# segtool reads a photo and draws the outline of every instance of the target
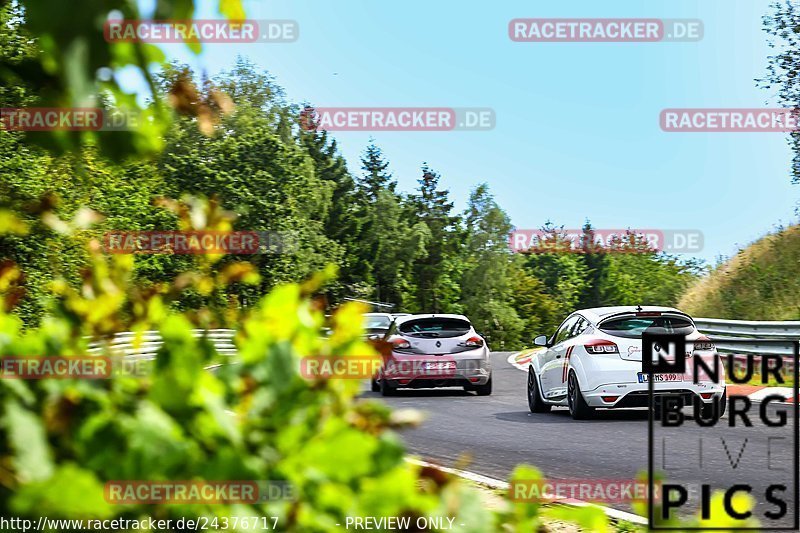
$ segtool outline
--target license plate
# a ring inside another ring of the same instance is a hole
[[[663,373],[659,374],[653,374],[653,378],[654,382],[678,382],[683,381],[683,375],[678,373]],[[639,372],[638,375],[638,379],[639,383],[645,383],[649,381],[649,374]]]
[[[423,364],[423,368],[426,370],[438,370],[436,371],[445,370],[455,370],[456,366],[454,362],[428,362]]]

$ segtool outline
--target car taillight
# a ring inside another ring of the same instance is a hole
[[[482,347],[484,343],[482,338],[477,336],[473,336],[466,340],[463,344],[467,347],[475,348]]]
[[[395,349],[402,350],[406,350],[411,348],[411,346],[410,342],[404,339],[398,338],[400,339],[394,339],[392,342],[394,350]]]
[[[614,353],[620,353],[616,344],[610,341],[604,340],[593,340],[584,345],[584,347],[589,354]]]
[[[707,336],[703,335],[694,341],[694,351],[710,351],[715,349],[715,345]]]

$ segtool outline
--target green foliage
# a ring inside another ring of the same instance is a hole
[[[748,320],[800,320],[800,306],[797,301],[800,290],[800,277],[797,272],[800,261],[800,226],[790,226],[762,238],[739,252],[736,256],[714,268],[707,276],[692,284],[681,297],[680,305],[695,316]]]
[[[583,293],[589,286],[587,281],[588,269],[582,256],[574,253],[551,253],[546,254],[533,254],[528,257],[525,266],[541,279],[547,291],[558,302],[560,315],[564,317],[577,308]]]
[[[677,298],[698,275],[699,269],[697,262],[682,263],[671,257],[659,257],[654,253],[638,253],[636,254],[609,254],[604,258],[603,273],[600,284],[600,291],[603,301],[615,302],[619,305],[662,305],[675,302]]]
[[[87,145],[94,145],[105,155],[120,160],[131,155],[153,154],[162,149],[163,134],[169,126],[172,116],[151,74],[152,64],[162,64],[165,58],[160,48],[148,43],[107,41],[104,33],[105,23],[113,12],[128,20],[139,19],[138,3],[124,0],[84,3],[78,11],[71,3],[58,0],[11,0],[2,4],[0,17],[10,35],[0,41],[0,78],[7,85],[20,84],[26,88],[26,105],[41,107],[110,109],[135,117],[124,131],[74,131],[62,130],[27,133],[27,139],[53,151],[79,151]],[[194,116],[203,125],[217,120],[212,107],[196,102],[184,106],[187,94],[179,84],[171,92],[169,102],[178,113]],[[126,93],[116,79],[119,71],[126,68],[135,70],[143,77],[150,89],[151,104],[142,107],[137,101],[137,95]],[[158,19],[190,19],[194,11],[194,0],[158,0],[155,11]],[[221,14],[229,19],[244,19],[244,13],[240,0],[220,0],[218,7]],[[186,42],[190,49],[197,54],[201,49],[200,43]]]
[[[430,239],[424,255],[414,262],[414,276],[417,283],[416,300],[414,309],[424,312],[457,312],[461,310],[457,302],[459,289],[457,282],[460,272],[458,217],[452,215],[453,203],[449,201],[448,191],[439,189],[440,175],[424,164],[422,168],[422,176],[418,181],[418,192],[409,199],[410,207],[413,207],[415,220],[423,223],[430,231]]]
[[[776,52],[769,59],[766,78],[758,80],[761,87],[769,91],[769,94],[777,96],[779,104],[787,108],[796,109],[800,106],[800,78],[797,74],[800,70],[800,11],[795,3],[789,0],[781,1],[776,0],[772,4],[772,13],[763,17],[763,29],[770,36],[769,45]],[[791,165],[790,171],[793,183],[800,183],[800,133],[794,131],[789,134],[788,142],[794,154]]]
[[[482,184],[472,191],[465,214],[464,249],[464,261],[461,285],[461,296],[465,312],[480,333],[490,332],[489,339],[491,346],[499,350],[520,345],[520,334],[524,327],[524,320],[520,318],[512,302],[511,254],[506,240],[512,228],[509,218],[493,199],[486,184]]]
[[[388,170],[389,164],[384,158],[381,150],[371,138],[370,143],[367,147],[361,160],[364,175],[359,181],[359,187],[365,196],[372,201],[376,201],[379,195],[384,189],[391,193],[395,193],[396,183]]]
[[[389,190],[380,190],[373,204],[368,204],[365,210],[364,235],[359,241],[359,252],[363,254],[371,269],[374,288],[374,297],[380,301],[395,302],[399,309],[417,309],[413,296],[419,290],[413,276],[414,262],[424,256],[432,236],[429,227],[421,221],[414,223],[406,216],[401,198]]]
[[[531,323],[544,327],[535,334],[552,334],[556,326],[570,313],[578,308],[617,305],[676,305],[680,296],[702,271],[701,262],[694,260],[681,261],[672,256],[652,250],[641,237],[632,233],[615,239],[604,247],[594,246],[594,230],[587,220],[581,242],[577,249],[572,248],[562,229],[549,222],[542,228],[544,244],[525,256],[523,270],[536,277],[536,281],[523,277],[517,284],[522,294],[517,297],[518,305],[525,305],[539,316]],[[529,343],[534,330],[529,327],[523,339]]]
[[[525,268],[523,256],[517,256],[509,267],[509,277],[512,283],[512,304],[518,315],[524,321],[520,334],[520,345],[528,346],[532,345],[533,339],[540,334],[551,335],[565,317],[563,310],[558,300],[550,294],[543,281],[539,278],[529,269]]]

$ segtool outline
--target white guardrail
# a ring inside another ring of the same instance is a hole
[[[793,342],[800,341],[800,321],[749,321],[703,318],[695,318],[695,323],[699,331],[707,335],[715,344],[720,352],[742,354],[772,354],[790,357],[794,354]],[[112,338],[90,343],[89,353],[98,354],[107,351],[115,355],[121,355],[132,358],[152,359],[162,343],[161,335],[156,331],[146,331],[141,334],[141,342],[136,343],[136,332],[123,332],[115,334]],[[200,338],[206,335],[220,355],[236,355],[236,348],[233,342],[235,330],[229,329],[214,329],[210,330],[192,329],[193,337]]]
[[[112,338],[90,343],[88,352],[92,354],[108,353],[112,355],[119,355],[134,359],[153,359],[163,341],[158,331],[146,331],[141,333],[141,342],[137,342],[137,333],[131,332],[123,332],[115,334]],[[195,338],[207,337],[214,346],[217,352],[222,355],[236,355],[236,348],[233,342],[235,330],[229,329],[215,329],[209,330],[193,329],[192,333]]]
[[[741,355],[742,359],[751,354],[758,360],[760,355],[766,354],[773,355],[779,355],[789,359],[786,363],[787,368],[793,368],[794,345],[800,340],[800,321],[749,321],[703,318],[694,319],[698,330],[706,335],[714,342],[719,352],[737,354]]]

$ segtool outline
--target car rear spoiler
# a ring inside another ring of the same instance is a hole
[[[626,316],[678,316],[687,319],[696,328],[694,321],[690,315],[680,311],[669,310],[667,311],[640,311],[642,312],[630,311],[620,312],[605,316],[598,321],[597,326],[598,328],[605,322],[609,320]]]

